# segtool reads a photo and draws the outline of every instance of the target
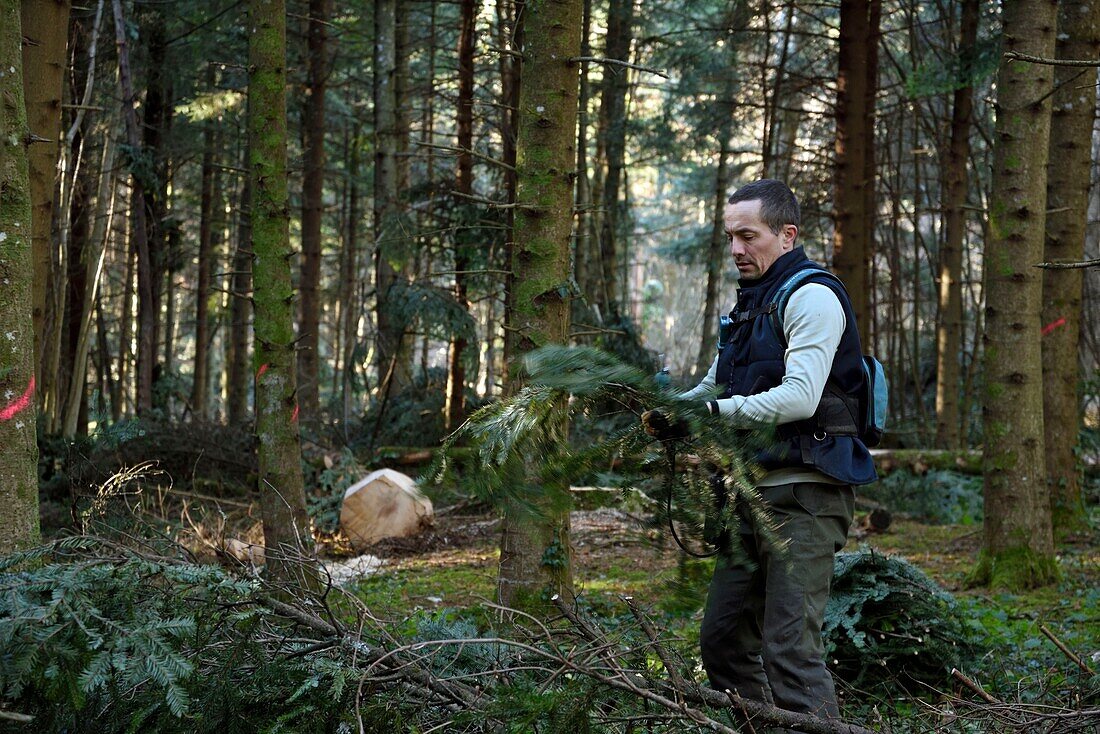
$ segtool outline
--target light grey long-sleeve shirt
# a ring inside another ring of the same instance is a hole
[[[780,384],[772,389],[750,396],[737,395],[717,401],[720,416],[740,428],[760,428],[807,419],[813,415],[819,403],[846,325],[846,318],[840,301],[830,288],[818,283],[809,283],[797,289],[792,295],[785,310],[782,326],[788,347],[784,354],[785,373]],[[764,486],[809,481],[831,483],[840,483],[816,470],[800,468],[781,468],[768,473],[758,484]],[[700,398],[714,394],[718,360],[717,356],[707,374],[697,386],[681,395],[685,399]]]

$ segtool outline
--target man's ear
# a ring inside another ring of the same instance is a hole
[[[784,250],[792,250],[798,234],[798,227],[792,224],[786,224],[782,230],[782,244]]]

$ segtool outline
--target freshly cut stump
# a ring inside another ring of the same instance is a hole
[[[382,469],[372,473],[346,490],[341,510],[340,525],[357,553],[384,538],[415,535],[432,525],[433,511],[431,501],[422,494],[411,477],[390,469]]]

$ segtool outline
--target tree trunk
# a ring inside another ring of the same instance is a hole
[[[1044,270],[1043,274],[1042,331],[1043,399],[1047,476],[1054,530],[1059,536],[1088,529],[1076,454],[1080,417],[1078,394],[1079,368],[1078,352],[1082,304],[1083,270]],[[1056,66],[1049,151],[1045,261],[1079,261],[1084,259],[1090,179],[1092,131],[1095,117],[1097,72],[1095,67],[1078,68]],[[1059,2],[1058,59],[1092,59],[1100,57],[1100,4],[1077,0]]]
[[[86,427],[86,421],[81,421],[82,406],[86,400],[85,379],[88,353],[90,346],[93,312],[99,299],[99,288],[105,264],[109,234],[113,223],[116,184],[114,171],[115,150],[112,140],[108,137],[105,141],[97,191],[94,222],[88,242],[99,252],[85,251],[84,278],[87,285],[82,294],[78,320],[69,326],[78,332],[72,359],[72,377],[69,384],[62,426],[63,437],[71,438],[76,435],[81,424]]]
[[[35,545],[39,539],[38,490],[35,395],[32,240],[33,234],[27,147],[31,138],[23,89],[20,8],[18,0],[0,0],[0,66],[5,72],[0,78],[0,257],[0,329],[8,338],[0,339],[0,509],[0,556]]]
[[[572,171],[575,160],[578,68],[568,60],[580,54],[582,0],[563,0],[525,6],[526,26],[519,108],[517,207],[512,265],[515,276],[514,308],[508,314],[508,330],[515,334],[515,357],[546,344],[565,344],[568,338],[569,307],[566,284],[570,277],[570,239],[572,227]],[[506,503],[501,546],[498,591],[502,604],[517,608],[535,608],[543,603],[543,593],[572,599],[571,550],[569,540],[568,487],[547,485],[518,489],[516,495],[525,499]],[[551,440],[563,441],[567,431],[564,403],[555,418],[559,425]],[[536,457],[528,457],[526,477],[537,476]]]
[[[514,52],[518,55],[500,54],[501,96],[502,102],[500,123],[502,142],[502,161],[507,164],[504,175],[506,202],[513,205],[516,199],[517,175],[515,168],[517,161],[516,145],[518,133],[519,103],[522,84],[520,73],[525,21],[524,6],[518,3],[498,3],[497,8],[499,39],[500,47]],[[505,210],[505,261],[511,264],[514,248],[515,209],[510,207]],[[514,306],[515,274],[510,271],[505,276],[504,312],[509,313]],[[515,334],[505,328],[503,341],[502,360],[505,365],[509,364],[515,350]]]
[[[267,572],[275,582],[313,587],[315,580],[311,559],[313,547],[310,525],[305,505],[295,381],[293,290],[291,275],[286,159],[287,133],[286,102],[286,0],[251,0],[249,16],[249,163],[252,191],[252,247],[254,262],[255,345],[253,363],[256,379],[256,434],[258,438],[259,474]]]
[[[174,307],[171,292],[171,282],[173,266],[168,217],[169,159],[167,145],[172,113],[171,80],[168,70],[168,49],[165,13],[151,9],[144,13],[147,61],[146,76],[146,91],[142,107],[143,155],[148,157],[145,163],[150,179],[143,188],[146,218],[151,290],[148,304],[139,303],[139,322],[143,308],[152,312],[148,317],[154,328],[148,335],[153,362],[153,386],[162,377],[167,377],[172,370],[171,359]],[[163,361],[158,365],[157,349],[164,342]],[[154,392],[158,399],[168,399],[167,392]],[[162,324],[160,317],[162,310],[166,318]]]
[[[959,407],[961,340],[963,321],[962,292],[962,262],[966,223],[965,210],[968,188],[969,137],[972,123],[973,85],[965,84],[956,89],[953,102],[950,145],[945,172],[945,239],[940,251],[939,274],[939,322],[937,326],[937,380],[936,393],[937,447],[944,449],[956,449],[962,446]],[[959,47],[960,73],[970,77],[977,34],[979,0],[965,0],[963,4]]]
[[[33,301],[34,347],[37,384],[41,398],[43,385],[52,383],[54,376],[43,374],[43,359],[46,328],[61,329],[61,314],[56,313],[47,319],[47,306],[53,282],[51,250],[51,229],[55,205],[55,187],[61,130],[61,110],[64,73],[68,60],[66,56],[67,32],[71,3],[67,0],[21,0],[22,35],[29,41],[22,46],[23,90],[30,133],[39,140],[27,150],[32,211],[32,241],[34,277]]]
[[[398,102],[394,90],[397,72],[396,49],[397,0],[377,0],[374,6],[375,22],[374,96],[375,163],[374,180],[375,279],[377,328],[376,359],[380,389],[385,393],[399,391],[411,381],[410,355],[404,337],[408,313],[398,313],[396,297],[403,257],[402,248],[405,238],[400,220],[397,155],[400,146],[397,113]]]
[[[199,242],[196,293],[195,349],[194,353],[191,407],[195,420],[206,420],[209,397],[207,364],[209,360],[208,351],[210,320],[211,283],[213,272],[213,235],[215,171],[217,150],[217,130],[221,121],[209,118],[205,123],[203,133],[203,149],[201,177]],[[207,82],[213,89],[214,75],[212,65],[207,73]]]
[[[119,68],[119,81],[123,97],[122,105],[127,141],[131,158],[129,162],[131,181],[130,209],[131,217],[131,247],[136,256],[139,337],[138,341],[136,374],[136,408],[139,415],[147,413],[153,406],[153,370],[156,342],[153,336],[157,330],[156,312],[153,305],[154,291],[153,281],[154,273],[150,250],[149,231],[147,224],[145,186],[144,176],[138,174],[134,156],[141,156],[142,146],[140,128],[135,108],[136,99],[132,81],[127,33],[122,7],[122,0],[113,0],[116,44]]]
[[[628,68],[608,64],[603,66],[603,78],[598,127],[605,159],[602,199],[603,214],[600,219],[599,240],[600,288],[595,294],[600,317],[605,323],[612,324],[618,321],[620,310],[618,301],[619,285],[618,242],[622,211],[620,196],[625,160],[626,124],[626,103],[629,86]],[[608,12],[605,58],[629,62],[633,19],[633,0],[611,0]]]
[[[346,436],[352,416],[352,403],[355,367],[355,357],[362,309],[357,288],[360,259],[358,241],[359,234],[360,200],[359,184],[361,153],[364,144],[361,121],[356,117],[353,122],[348,161],[348,203],[347,226],[342,255],[340,281],[340,306],[343,354],[342,359],[341,384],[342,422]]]
[[[252,263],[251,236],[252,189],[250,176],[245,176],[239,194],[238,207],[237,240],[231,264],[230,325],[227,346],[227,417],[230,425],[242,425],[249,420],[248,399],[252,384],[252,377],[249,370],[249,326],[252,309]],[[246,166],[250,158],[249,150],[246,146],[245,155]]]
[[[869,129],[869,39],[873,39],[871,23],[871,3],[867,0],[841,0],[836,109],[835,178],[835,216],[833,269],[846,285],[859,326],[861,339],[866,345],[870,320],[868,308],[870,246],[866,224],[868,218],[866,189],[874,183],[867,180],[868,157],[873,146],[873,130]]]
[[[330,0],[310,0],[308,30],[308,76],[303,123],[304,144],[301,222],[302,230],[302,256],[299,286],[301,301],[299,327],[298,370],[301,417],[309,425],[320,419],[319,378],[320,278],[321,274],[322,222],[325,169],[325,98],[328,73],[327,29],[331,13]]]
[[[1042,259],[1046,201],[1046,173],[1053,67],[1001,59],[997,82],[996,126],[990,219],[991,237],[986,246],[983,289],[985,300],[983,423],[984,427],[984,548],[972,578],[975,583],[1014,589],[1043,585],[1058,576],[1053,551],[1049,498],[1046,492],[1040,343],[1041,277],[1034,265]],[[1019,0],[1003,3],[1004,50],[1051,58],[1055,51],[1056,5],[1048,0]]]
[[[473,194],[473,123],[475,24],[478,11],[478,0],[461,0],[461,19],[458,54],[459,82],[456,118],[458,156],[456,178],[456,192],[461,195],[459,206],[469,206],[469,196]],[[449,353],[445,424],[447,431],[454,431],[465,419],[466,368],[468,341],[464,336],[454,336]],[[455,245],[455,277],[454,298],[463,309],[469,311],[467,277],[466,272],[469,268],[469,235],[464,227],[456,230]]]

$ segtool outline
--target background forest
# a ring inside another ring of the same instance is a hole
[[[811,727],[759,710],[701,688],[692,646],[709,565],[678,553],[660,525],[675,520],[689,535],[707,483],[637,429],[638,412],[676,403],[651,377],[666,367],[676,388],[695,385],[711,364],[718,320],[735,302],[736,276],[720,220],[725,198],[740,185],[764,176],[787,181],[802,203],[800,245],[846,281],[867,351],[881,359],[890,381],[889,425],[858,529],[874,542],[837,562],[837,605],[827,623],[846,716],[876,729],[1089,731],[1100,719],[1097,523],[1100,511],[1100,167],[1096,124],[1100,5],[1074,2],[667,0],[206,0],[0,0],[0,387],[0,592],[0,731],[499,731],[749,730],[743,720]],[[391,567],[385,575],[336,589],[327,560],[354,555],[338,525],[344,490],[380,466],[417,474],[439,517],[420,543],[373,548]],[[748,475],[749,444],[694,419],[686,453]],[[236,536],[268,552],[263,573],[225,551]],[[678,491],[679,516],[660,494]]]

